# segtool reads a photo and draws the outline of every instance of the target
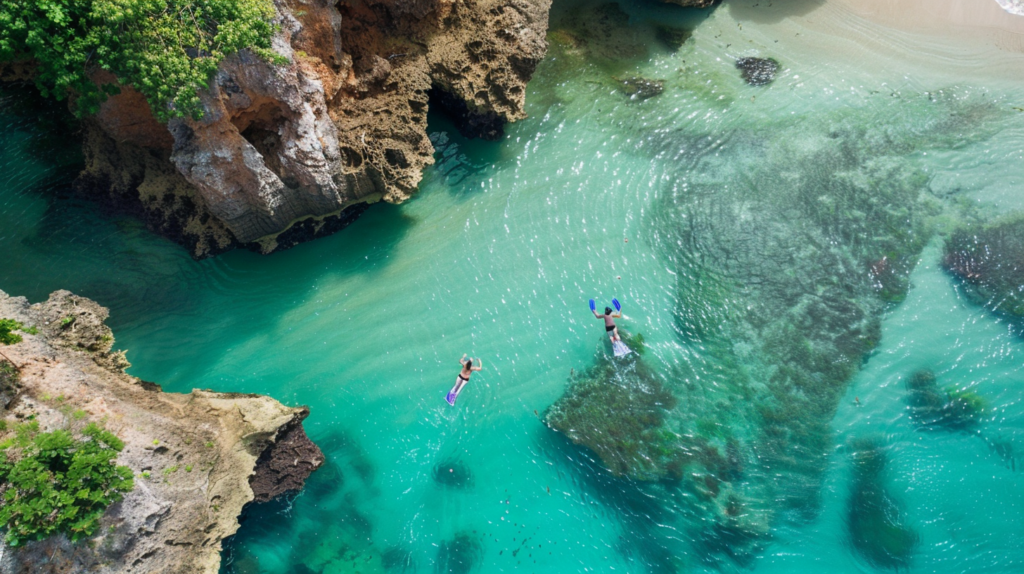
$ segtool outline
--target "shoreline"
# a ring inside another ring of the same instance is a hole
[[[1005,12],[995,0],[793,0],[789,2],[757,0],[731,0],[724,5],[721,16],[711,18],[715,36],[708,44],[708,50],[724,50],[733,58],[762,53],[782,56],[798,70],[802,61],[818,60],[817,54],[827,53],[837,66],[853,62],[876,69],[876,76],[939,80],[952,75],[964,81],[1001,84],[1024,73],[1024,17]]]
[[[1007,52],[1024,52],[1024,16],[1016,15],[1006,11],[994,0],[827,0],[855,15],[878,24],[907,32],[934,35],[938,34],[962,37],[969,37]]]

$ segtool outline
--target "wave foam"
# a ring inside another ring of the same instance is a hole
[[[1024,0],[996,0],[997,3],[1005,10],[1010,13],[1017,15],[1024,15]]]

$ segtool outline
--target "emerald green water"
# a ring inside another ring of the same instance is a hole
[[[1005,321],[959,298],[955,283],[941,268],[942,234],[960,223],[1024,210],[1024,118],[1020,75],[1005,74],[1021,55],[960,53],[844,20],[817,28],[797,18],[753,18],[732,4],[709,13],[626,4],[627,18],[586,3],[560,3],[553,14],[552,50],[529,87],[527,120],[511,126],[501,142],[466,141],[440,116],[430,121],[438,157],[414,199],[401,206],[376,205],[344,232],[267,257],[240,251],[199,262],[128,217],[108,213],[68,192],[77,160],[65,139],[44,136],[57,114],[27,107],[18,96],[0,99],[0,289],[38,301],[55,289],[69,289],[109,307],[118,348],[128,349],[133,374],[176,392],[196,388],[261,393],[312,409],[305,428],[329,459],[300,495],[250,509],[226,551],[225,573],[476,572],[872,571],[889,569],[857,547],[849,533],[854,441],[870,438],[885,454],[886,513],[914,534],[905,569],[914,572],[1019,572],[1024,564],[1020,451],[1024,449],[1023,340]],[[586,310],[588,298],[624,302],[624,329],[644,334],[647,362],[679,401],[664,423],[674,432],[715,446],[735,444],[743,471],[712,480],[743,501],[744,517],[760,533],[754,541],[715,529],[717,499],[701,489],[705,468],[691,466],[685,479],[644,482],[612,476],[598,457],[543,425],[544,412],[567,392],[567,380],[609,351],[600,325]],[[972,388],[990,405],[983,421],[968,431],[924,429],[908,414],[906,378],[923,367],[935,372],[939,385]],[[770,88],[745,86],[732,61],[751,54],[776,57],[783,66]],[[634,102],[618,91],[615,79],[638,75],[665,80],[664,94]],[[454,409],[443,402],[464,352],[484,360]],[[654,39],[653,22],[697,28],[677,53]],[[891,284],[876,288],[869,264],[885,256],[902,265]],[[782,366],[812,386],[788,392],[767,384]],[[859,30],[872,40],[857,47],[829,30]],[[785,344],[798,339],[811,351],[808,359]],[[814,352],[850,368],[823,368]],[[764,424],[766,408],[778,414],[776,426]]]

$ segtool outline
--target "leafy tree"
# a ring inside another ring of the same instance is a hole
[[[90,423],[77,438],[65,429],[39,433],[36,421],[15,427],[16,436],[0,444],[0,522],[6,530],[5,541],[15,547],[31,540],[40,540],[57,533],[67,533],[73,542],[92,535],[99,525],[99,521],[109,504],[118,501],[135,486],[129,467],[115,465],[115,459],[124,446],[121,440],[95,423]]]
[[[198,91],[208,86],[208,81],[223,58],[240,50],[247,49],[268,60],[280,62],[284,59],[270,50],[270,44],[275,28],[272,21],[276,12],[272,0],[0,0],[0,61],[27,61],[35,64],[36,85],[44,95],[61,99],[73,94],[74,111],[79,115],[94,113],[105,97],[118,92],[115,84],[98,85],[93,80],[101,69],[113,73],[121,82],[137,89],[146,97],[156,117],[162,121],[175,117],[191,116],[198,119],[202,113]]]

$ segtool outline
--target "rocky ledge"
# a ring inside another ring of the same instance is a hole
[[[42,430],[66,428],[92,421],[101,423],[126,443],[116,462],[130,468],[135,476],[135,488],[107,509],[96,537],[73,544],[62,535],[21,547],[0,549],[0,573],[112,573],[216,574],[220,569],[222,541],[237,531],[239,514],[248,502],[268,500],[288,490],[300,489],[306,477],[323,463],[323,453],[306,437],[301,424],[309,410],[287,407],[268,397],[197,390],[187,394],[161,392],[160,387],[124,373],[128,363],[121,352],[112,352],[113,335],[104,322],[109,312],[94,302],[65,291],[54,292],[46,302],[30,306],[25,298],[11,297],[0,291],[0,316],[37,328],[37,334],[23,334],[21,343],[0,347],[0,362],[13,364],[19,373],[8,406],[1,413],[8,428],[27,419],[38,421]]]
[[[504,123],[524,118],[525,87],[546,51],[548,0],[276,0],[278,30],[272,48],[290,63],[276,66],[244,51],[226,58],[202,99],[205,114],[201,120],[177,119],[165,125],[155,120],[143,95],[128,87],[109,99],[83,129],[86,167],[76,183],[77,189],[138,213],[155,229],[189,247],[197,258],[244,245],[265,253],[340,229],[352,221],[367,204],[382,200],[401,203],[414,192],[434,151],[426,132],[428,107],[432,102],[448,111],[468,136],[499,138]]]

